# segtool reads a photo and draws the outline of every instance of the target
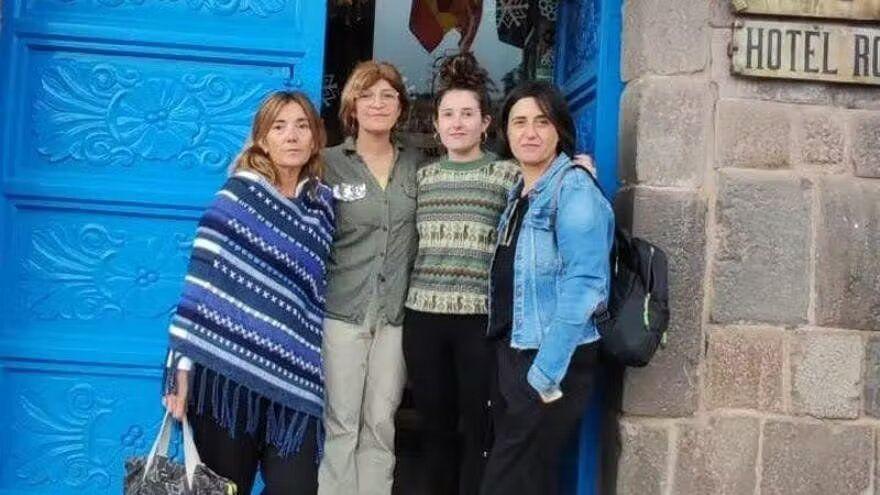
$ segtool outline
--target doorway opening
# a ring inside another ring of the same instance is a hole
[[[436,156],[440,151],[433,135],[432,97],[435,85],[434,76],[441,60],[446,56],[462,51],[472,51],[480,63],[489,73],[494,85],[493,98],[496,102],[521,80],[551,80],[553,76],[554,48],[557,0],[333,0],[328,4],[327,33],[325,56],[323,106],[322,112],[328,131],[328,144],[333,145],[342,141],[337,113],[341,91],[347,77],[358,61],[373,59],[390,62],[399,69],[404,79],[411,102],[410,112],[402,118],[398,136],[404,143],[422,148],[431,156]]]
[[[430,156],[438,156],[442,151],[434,137],[433,112],[434,76],[443,58],[461,51],[472,51],[494,83],[492,97],[496,104],[522,80],[553,80],[554,74],[557,0],[331,0],[327,6],[327,32],[325,48],[322,115],[327,129],[329,146],[339,144],[343,139],[338,115],[341,93],[347,77],[358,62],[373,59],[392,63],[401,71],[411,103],[409,113],[401,117],[396,136],[405,144],[421,148]],[[416,495],[427,492],[417,484],[421,461],[420,420],[412,405],[411,396],[406,392],[397,416],[397,464],[394,493]],[[490,132],[490,150],[493,140]]]

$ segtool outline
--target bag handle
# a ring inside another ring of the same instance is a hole
[[[170,442],[172,419],[170,412],[166,411],[156,438],[146,459],[144,470],[143,479],[146,479],[147,475],[152,467],[155,460],[156,455],[167,456]]]
[[[188,487],[192,491],[195,472],[197,467],[201,462],[200,456],[194,442],[192,428],[186,416],[184,416],[182,423],[183,442],[184,450],[184,461]]]
[[[191,426],[185,415],[182,421],[182,427],[184,454],[184,462],[187,486],[191,491],[192,489],[196,467],[201,463],[200,456],[195,445]],[[166,411],[156,439],[145,462],[143,478],[145,480],[155,461],[155,456],[160,455],[167,458],[171,438],[172,426],[174,419],[168,411]]]
[[[570,171],[579,169],[586,173],[598,190],[604,197],[604,193],[595,175],[589,170],[579,165],[572,163],[568,163],[563,170],[558,173],[558,177],[554,185],[554,193],[551,199],[550,207],[553,225],[555,225],[555,218],[558,207],[558,201],[565,177]]]
[[[590,170],[573,163],[568,163],[562,171],[560,171],[554,185],[554,192],[550,202],[550,224],[552,228],[554,244],[557,244],[556,223],[558,208],[558,202],[565,176],[571,171],[579,169],[587,174],[601,194],[605,196],[597,179]]]

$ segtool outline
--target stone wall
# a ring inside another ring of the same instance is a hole
[[[658,243],[670,255],[672,319],[668,345],[647,368],[626,371],[620,425],[621,445],[617,483],[619,494],[847,494],[880,493],[877,464],[880,423],[880,331],[880,285],[880,88],[750,79],[730,75],[727,48],[731,38],[729,0],[628,0],[624,2],[623,78],[628,83],[621,103],[621,176],[626,184],[619,197],[620,218],[638,234]]]

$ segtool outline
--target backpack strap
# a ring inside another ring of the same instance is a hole
[[[565,175],[574,169],[577,170],[577,169],[581,170],[587,174],[601,193],[602,191],[601,187],[596,177],[587,169],[578,165],[571,163],[565,169],[561,171],[555,185],[554,194],[551,200],[550,207],[550,220],[555,232],[555,225],[558,208],[558,202]]]

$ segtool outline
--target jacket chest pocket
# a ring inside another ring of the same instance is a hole
[[[539,273],[557,272],[560,265],[553,222],[550,214],[545,208],[529,212],[523,222],[528,234],[527,240],[530,244],[531,255],[536,269]]]

